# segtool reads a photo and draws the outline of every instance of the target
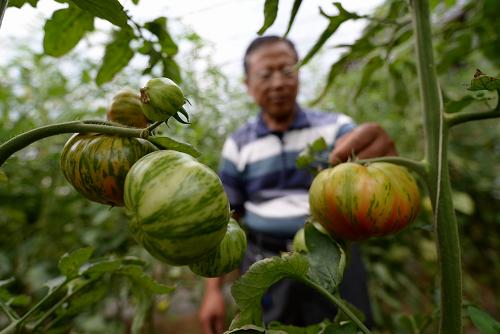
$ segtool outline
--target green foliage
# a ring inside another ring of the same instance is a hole
[[[261,300],[266,291],[275,283],[285,278],[290,278],[302,282],[320,290],[321,293],[329,295],[331,301],[336,303],[342,311],[353,307],[334,297],[337,293],[337,288],[342,279],[345,268],[345,255],[341,246],[328,235],[317,230],[312,223],[307,223],[304,230],[307,249],[306,255],[294,252],[290,253],[283,253],[279,256],[263,259],[253,264],[244,275],[233,284],[232,293],[240,312],[232,322],[228,333],[260,333],[265,331],[262,327],[262,317]],[[271,324],[265,332],[273,333],[274,331],[288,333],[340,333],[357,333],[357,326],[348,321],[344,322],[336,321],[334,325],[327,321],[313,326],[305,328],[282,325],[277,323]],[[339,311],[339,320],[343,313]]]
[[[277,16],[278,7],[279,3],[279,0],[266,0],[264,6],[264,18],[265,18],[264,22],[262,26],[257,33],[261,35],[273,24]]]
[[[478,329],[480,334],[492,334],[500,332],[500,322],[499,322],[493,318],[487,313],[476,307],[472,306],[467,306],[467,312],[472,321],[477,329]]]
[[[96,84],[101,85],[109,81],[128,64],[134,55],[134,52],[130,46],[130,44],[134,36],[130,29],[122,29],[114,33],[113,41],[106,45],[104,58],[96,77]]]
[[[73,3],[80,8],[96,16],[106,20],[122,28],[127,27],[127,23],[128,17],[123,7],[118,0],[69,0]]]
[[[154,143],[158,148],[163,149],[170,149],[189,154],[194,157],[198,157],[201,153],[195,148],[191,145],[186,143],[178,142],[171,138],[163,136],[153,136],[148,138],[148,140]]]
[[[58,10],[53,13],[51,18],[47,20],[44,29],[44,38],[43,45],[45,54],[50,55],[55,57],[59,57],[67,53],[76,46],[82,37],[88,32],[94,30],[94,16],[89,13],[90,12],[80,10],[78,7],[71,6],[67,8]],[[65,33],[61,35],[60,31],[64,31]]]

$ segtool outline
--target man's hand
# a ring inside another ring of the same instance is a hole
[[[222,292],[220,288],[211,287],[206,290],[199,314],[199,319],[201,323],[202,329],[203,334],[220,334],[224,332],[225,326],[225,315],[226,317],[224,298]]]
[[[360,159],[364,159],[385,156],[394,156],[398,155],[395,145],[393,141],[381,126],[376,123],[364,123],[349,133],[346,134],[337,140],[334,148],[330,155],[329,160],[333,165],[346,161],[353,155]]]

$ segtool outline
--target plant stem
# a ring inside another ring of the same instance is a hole
[[[485,111],[477,112],[468,112],[446,113],[445,116],[446,123],[448,127],[451,127],[458,124],[475,120],[482,120],[492,118],[496,118],[500,117],[500,90],[497,90],[498,100],[495,109]]]
[[[357,162],[362,163],[385,162],[396,164],[405,167],[417,173],[426,180],[428,178],[427,165],[425,162],[420,162],[412,159],[394,156],[388,156],[386,157],[380,157],[376,158],[364,159],[357,160]]]
[[[363,323],[349,308],[344,302],[343,300],[330,293],[325,289],[321,286],[310,280],[301,278],[300,280],[307,285],[315,289],[319,292],[339,308],[339,310],[343,312],[347,317],[353,321],[364,334],[370,334],[370,331]]]
[[[91,132],[116,135],[128,137],[139,137],[146,138],[148,134],[144,129],[139,129],[124,127],[95,124],[88,124],[83,121],[74,121],[72,122],[54,124],[37,128],[19,135],[7,141],[0,146],[0,166],[14,153],[26,147],[35,141],[58,134],[69,133],[87,133]]]
[[[19,318],[18,317],[15,311],[8,305],[1,300],[0,301],[0,307],[4,312],[6,314],[10,321],[15,321]]]
[[[437,237],[437,247],[441,274],[440,278],[441,312],[439,332],[443,334],[457,334],[462,333],[462,289],[460,243],[457,223],[452,202],[451,187],[448,171],[447,150],[447,140],[448,130],[445,123],[443,107],[435,67],[433,53],[430,17],[428,0],[411,0],[413,28],[415,35],[415,42],[417,57],[417,65],[424,122],[425,146],[425,155],[429,170],[428,185],[434,210],[434,221]]]

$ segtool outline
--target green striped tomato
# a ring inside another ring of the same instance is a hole
[[[237,268],[243,259],[247,245],[246,234],[236,221],[231,218],[229,222],[227,230],[224,237],[215,250],[198,262],[190,264],[189,267],[193,273],[205,277],[218,277],[230,272]]]
[[[315,177],[309,191],[309,199],[312,217],[334,236],[347,240],[362,240],[370,237],[387,235],[401,230],[415,219],[419,210],[420,200],[418,187],[415,179],[404,167],[384,162],[380,162],[364,165],[348,162],[322,171]]]
[[[187,154],[170,150],[162,150],[147,155],[140,159],[130,170],[126,178],[124,199],[129,219],[129,226],[135,238],[151,255],[164,262],[175,265],[185,265],[195,262],[215,249],[224,237],[230,216],[229,203],[221,182],[216,173]]]
[[[103,134],[88,133],[86,134],[74,134],[66,143],[61,154],[60,163],[64,175],[77,191],[90,200],[100,203],[116,206],[123,206],[123,188],[126,175],[133,164],[141,157],[156,150],[155,146],[144,139],[115,136]]]
[[[139,94],[133,90],[128,88],[120,91],[114,96],[111,104],[107,111],[106,116],[108,120],[132,127],[140,128],[144,128],[148,126],[148,120],[144,114]]]

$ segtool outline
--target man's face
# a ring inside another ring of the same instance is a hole
[[[296,55],[287,43],[281,41],[263,45],[249,54],[247,59],[248,65],[248,73],[245,81],[249,93],[264,112],[273,118],[278,119],[286,119],[293,112],[298,91],[299,81],[298,74],[295,66],[297,62]]]

